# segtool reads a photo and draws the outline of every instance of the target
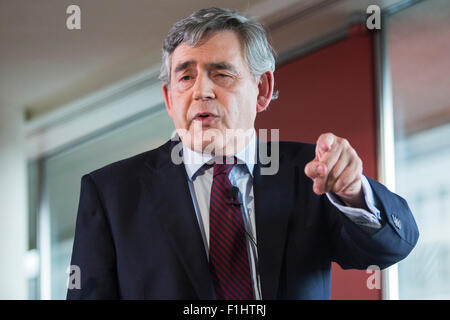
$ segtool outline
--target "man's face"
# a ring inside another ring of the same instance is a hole
[[[225,141],[227,129],[237,129],[248,130],[253,128],[257,112],[265,108],[258,104],[259,86],[250,71],[245,61],[242,47],[238,35],[232,31],[220,31],[212,34],[201,40],[197,46],[191,48],[186,42],[178,46],[172,54],[170,70],[170,86],[163,85],[166,107],[184,144],[197,152],[203,152],[207,146],[213,142],[216,151],[221,150],[228,144],[227,149],[231,141]],[[217,133],[221,134],[223,140],[216,137]]]

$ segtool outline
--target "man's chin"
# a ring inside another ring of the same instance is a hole
[[[224,148],[225,143],[225,132],[222,130],[212,126],[198,126],[198,123],[197,126],[191,126],[188,131],[184,131],[182,135],[180,135],[184,145],[188,147],[192,150],[200,153],[211,154],[220,154]]]
[[[219,155],[223,155],[224,145],[222,142],[217,143],[213,141],[212,143],[210,140],[204,140],[198,139],[200,140],[194,141],[190,144],[192,150],[193,150],[200,153],[206,154]]]

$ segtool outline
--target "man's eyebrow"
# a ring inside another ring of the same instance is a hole
[[[211,63],[207,64],[208,69],[217,70],[217,69],[222,70],[226,70],[236,74],[238,73],[235,67],[231,64],[227,62],[217,62],[215,63]]]
[[[231,64],[227,62],[216,62],[212,63],[208,63],[206,66],[208,70],[226,70],[236,74],[238,73],[235,67]],[[175,74],[187,69],[198,62],[194,61],[196,60],[189,60],[184,62],[180,63],[175,67],[174,72]]]
[[[193,65],[197,64],[196,63],[194,60],[190,60],[178,64],[175,68],[174,73],[177,73],[186,69]]]

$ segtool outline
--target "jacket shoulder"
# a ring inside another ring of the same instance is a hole
[[[169,141],[164,144],[154,149],[108,164],[87,174],[93,179],[98,182],[103,182],[106,180],[110,182],[119,182],[123,179],[128,180],[132,180],[142,174],[142,169],[149,163],[157,161],[163,161],[162,158],[169,154],[172,146],[172,141]]]

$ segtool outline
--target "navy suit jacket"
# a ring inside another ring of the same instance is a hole
[[[71,264],[80,267],[81,288],[68,289],[67,299],[216,299],[208,265],[208,261],[189,190],[184,164],[175,165],[171,160],[171,150],[177,142],[170,141],[158,148],[112,164],[83,176]],[[304,174],[304,166],[315,157],[315,145],[291,142],[279,142],[280,166],[276,175],[260,175],[261,164],[255,164],[253,175],[258,259],[263,299],[330,299],[330,262],[335,261],[343,268],[365,269],[372,264],[384,269],[406,257],[418,241],[418,230],[406,201],[375,181],[368,179],[375,195],[383,222],[382,228],[371,234],[351,221],[331,204],[325,195],[318,196],[312,192],[312,181]]]

